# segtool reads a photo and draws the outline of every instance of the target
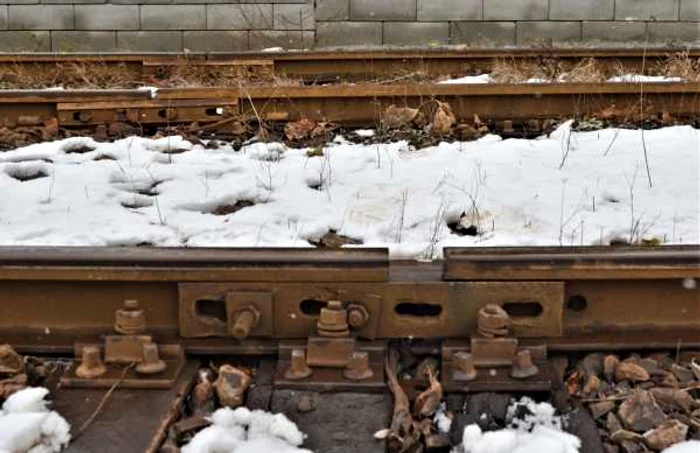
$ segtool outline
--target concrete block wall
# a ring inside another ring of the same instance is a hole
[[[0,51],[61,52],[115,52],[132,51],[155,52],[231,52],[276,47],[303,49],[318,47],[366,46],[430,46],[450,44],[487,45],[527,45],[538,42],[557,43],[589,41],[632,44],[700,44],[700,0],[0,0]]]

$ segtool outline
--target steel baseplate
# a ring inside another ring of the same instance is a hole
[[[136,372],[135,367],[116,363],[105,363],[106,372],[97,378],[80,378],[76,372],[82,361],[77,358],[73,366],[60,380],[61,386],[67,388],[109,388],[118,383],[118,387],[134,389],[169,389],[174,385],[184,366],[186,361],[183,348],[178,344],[160,344],[158,348],[160,359],[164,361],[166,366],[162,372],[154,374],[141,374]],[[76,343],[75,348],[76,357],[82,357],[83,348],[91,346],[104,350],[104,345],[98,344]]]
[[[346,378],[344,374],[345,368],[336,366],[311,366],[312,374],[302,379],[289,379],[284,375],[291,364],[292,350],[306,350],[307,342],[303,340],[282,341],[279,345],[279,352],[277,368],[274,383],[274,388],[316,391],[352,391],[368,393],[381,392],[386,389],[384,374],[384,359],[386,352],[386,343],[381,341],[363,342],[356,342],[355,351],[367,352],[369,356],[369,368],[372,372],[372,376],[362,380],[354,380]]]
[[[440,381],[445,392],[471,392],[494,391],[499,392],[550,391],[556,379],[555,369],[547,358],[547,350],[544,346],[522,341],[507,345],[502,349],[503,355],[490,350],[487,356],[473,347],[481,342],[477,339],[471,342],[454,340],[448,340],[442,343],[442,369]],[[512,365],[512,359],[507,359],[506,355],[512,355],[511,347],[520,352],[526,350],[530,352],[533,364],[537,367],[537,372],[529,377],[516,379],[511,377]],[[473,356],[476,375],[472,380],[465,380],[456,378],[455,355],[463,352],[469,353]],[[498,339],[502,341],[511,339]]]

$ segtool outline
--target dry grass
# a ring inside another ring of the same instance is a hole
[[[530,79],[537,79],[551,82],[556,81],[583,83],[603,82],[612,76],[619,74],[619,66],[608,63],[603,63],[593,58],[585,58],[575,62],[553,58],[543,57],[532,59],[503,59],[495,61],[492,69],[491,76],[497,83],[522,83]]]
[[[246,65],[206,63],[183,56],[176,61],[154,67],[145,74],[141,62],[115,62],[96,59],[89,61],[67,61],[51,63],[0,63],[0,89],[36,89],[60,86],[67,88],[132,88],[145,85],[164,87],[245,87],[258,85],[277,86],[291,86],[300,85],[302,81],[275,74],[271,65]],[[560,59],[548,54],[545,49],[542,56],[535,58],[505,58],[494,61],[489,74],[496,83],[522,83],[530,79],[538,79],[551,82],[559,81],[585,83],[602,82],[614,76],[635,72],[618,62],[603,62],[590,57],[575,61]],[[700,82],[700,58],[691,58],[687,51],[674,54],[648,68],[647,74],[681,78],[687,81]],[[441,80],[445,77],[430,77],[428,67],[412,71],[398,67],[394,73],[383,75],[370,82],[379,84],[400,83],[431,83]]]
[[[109,64],[102,61],[93,61],[89,62],[62,62],[40,64],[12,63],[0,66],[0,88],[7,89],[31,89],[61,86],[68,88],[128,88],[143,84],[143,81],[138,80],[133,67],[129,67],[126,63],[115,63]]]
[[[0,89],[37,89],[60,86],[67,88],[88,88],[97,89],[132,88],[146,85],[164,87],[238,87],[243,84],[248,86],[263,83],[278,86],[299,85],[299,81],[274,74],[264,66],[210,65],[203,65],[183,57],[172,64],[159,66],[164,70],[159,72],[154,70],[152,74],[144,74],[140,62],[131,63],[125,62],[111,62],[99,60],[83,61],[72,61],[49,63],[21,63],[17,62],[0,64]]]
[[[668,57],[665,61],[661,62],[655,67],[653,69],[656,74],[668,77],[679,77],[687,81],[700,82],[700,58],[691,58],[688,52],[684,51],[675,54]]]

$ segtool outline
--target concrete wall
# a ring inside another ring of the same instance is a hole
[[[526,45],[536,42],[554,42],[602,41],[610,43],[700,44],[700,0],[0,0],[0,51],[68,52],[103,51],[205,52],[254,50],[268,47],[303,48],[358,45],[367,46],[430,46],[446,44],[493,45]]]

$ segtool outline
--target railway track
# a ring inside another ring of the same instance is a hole
[[[644,50],[636,49],[594,49],[590,48],[576,49],[550,48],[512,49],[469,49],[342,51],[326,51],[190,54],[111,54],[107,55],[15,54],[0,54],[0,71],[13,71],[20,68],[29,75],[56,72],[59,65],[99,64],[112,71],[124,72],[133,80],[165,79],[185,66],[195,71],[211,71],[232,70],[245,74],[264,77],[272,75],[301,80],[307,83],[324,83],[342,81],[374,80],[393,75],[420,73],[430,77],[479,73],[491,70],[494,61],[506,59],[516,61],[562,62],[571,63],[590,57],[604,64],[619,65],[632,71],[652,68],[657,64],[682,51],[691,59],[700,57],[700,49],[657,48]]]
[[[700,346],[699,290],[691,284],[700,276],[698,247],[665,247],[658,250],[602,248],[447,249],[444,263],[389,262],[386,250],[312,251],[288,249],[164,249],[122,248],[114,249],[5,247],[0,250],[0,299],[4,315],[0,320],[0,331],[22,350],[33,352],[71,352],[75,341],[100,335],[112,328],[115,313],[127,299],[137,299],[149,315],[149,329],[161,337],[180,341],[192,353],[264,353],[275,351],[279,341],[305,339],[313,330],[320,309],[331,299],[362,303],[367,311],[367,322],[356,330],[360,337],[382,340],[410,337],[467,339],[475,332],[478,308],[487,303],[501,303],[513,317],[512,324],[515,336],[544,339],[550,348],[606,348],[611,337],[632,347],[670,347],[681,341],[688,345]],[[260,303],[260,321],[238,341],[230,337],[236,320],[226,316],[247,297]],[[653,324],[654,335],[648,335]]]
[[[549,122],[563,118],[594,118],[621,123],[697,121],[700,110],[700,82],[670,83],[497,83],[462,85],[434,83],[437,77],[488,72],[495,61],[530,61],[547,69],[568,67],[587,58],[594,58],[603,66],[618,66],[630,72],[644,72],[673,55],[673,49],[657,49],[644,52],[627,49],[598,50],[586,49],[543,49],[498,51],[477,49],[465,51],[447,50],[441,51],[319,52],[176,56],[120,55],[101,56],[17,55],[0,55],[0,71],[6,86],[32,86],[32,80],[39,79],[50,85],[63,82],[67,76],[83,87],[99,87],[103,78],[113,85],[121,79],[126,86],[155,85],[172,77],[171,84],[184,83],[190,88],[164,86],[160,90],[132,89],[0,90],[0,126],[13,129],[49,127],[77,132],[94,132],[97,127],[118,124],[128,124],[128,131],[139,130],[150,134],[157,128],[186,126],[188,131],[227,137],[242,124],[263,122],[268,125],[305,120],[336,123],[345,126],[376,126],[384,124],[387,110],[392,106],[420,109],[429,119],[436,107],[436,101],[449,103],[458,123],[471,123],[477,118],[492,130],[507,135],[534,135],[547,131]],[[700,54],[697,49],[683,54],[684,61],[692,63]],[[223,72],[235,78],[216,78]],[[116,128],[113,137],[125,128]]]
[[[258,392],[280,392],[296,401],[295,392],[354,392],[358,394],[386,394],[383,365],[390,343],[420,338],[410,349],[440,357],[443,390],[452,393],[488,391],[522,392],[549,391],[561,380],[558,356],[583,351],[633,351],[700,347],[700,246],[658,247],[557,247],[473,249],[446,249],[443,263],[390,262],[384,249],[315,250],[281,249],[192,249],[0,247],[0,336],[23,354],[74,356],[77,365],[62,373],[55,406],[77,427],[89,417],[96,403],[110,386],[119,385],[107,411],[67,451],[81,451],[99,444],[104,451],[157,451],[173,423],[178,420],[202,362],[221,357],[247,357],[258,364]],[[123,369],[128,363],[147,361],[140,348],[155,343],[166,370],[146,375]],[[95,378],[76,374],[81,365],[91,366],[91,350],[104,357],[108,370]],[[537,373],[515,379],[510,371],[516,357],[526,356],[537,366]],[[370,378],[355,379],[342,372],[352,365],[368,371]],[[424,385],[421,380],[401,382],[409,394]],[[466,366],[475,369],[475,377],[464,381],[458,372]],[[309,377],[302,371],[308,364],[314,372]]]
[[[684,350],[700,347],[700,246],[670,247],[571,247],[446,249],[444,262],[389,261],[387,250],[354,248],[341,250],[0,247],[0,337],[23,354],[68,357],[76,366],[65,369],[53,384],[56,408],[76,427],[91,419],[94,405],[111,388],[119,387],[103,414],[69,447],[68,451],[158,451],[185,407],[201,366],[227,356],[258,368],[255,397],[271,403],[271,392],[347,392],[379,398],[387,393],[383,364],[392,345],[436,357],[444,391],[455,394],[479,392],[548,392],[561,385],[562,357],[594,351]],[[109,71],[124,71],[134,80],[162,80],[181,70],[235,72],[263,81],[244,86],[142,89],[52,90],[0,90],[0,126],[11,130],[58,129],[74,134],[93,133],[100,128],[122,123],[145,133],[172,127],[194,134],[204,131],[225,139],[236,124],[281,125],[302,120],[382,128],[391,106],[421,110],[430,117],[440,103],[448,103],[457,123],[471,123],[476,117],[503,135],[545,133],[551,120],[591,117],[613,122],[697,122],[700,117],[700,83],[584,83],[460,85],[409,82],[386,75],[421,73],[428,77],[483,72],[506,53],[482,50],[471,51],[302,53],[222,55],[174,56],[0,56],[0,68],[19,68],[27,74],[50,72],[60,66],[99,64]],[[540,49],[509,51],[508,59],[575,62],[587,57],[640,70],[668,57],[670,50],[561,50],[544,52]],[[76,370],[94,369],[96,356],[108,366],[92,378]],[[408,380],[401,384],[410,395],[426,386],[424,381]],[[133,363],[160,369],[154,374],[131,370]],[[537,370],[524,376],[512,371],[528,364],[534,364]],[[296,78],[296,84],[268,82],[283,77]]]
[[[664,119],[668,121],[697,121],[700,110],[700,83],[634,83],[576,84],[551,84],[502,85],[498,84],[476,85],[410,84],[378,85],[341,85],[294,87],[208,88],[176,88],[159,90],[154,99],[151,90],[71,90],[67,91],[25,90],[0,90],[0,124],[12,128],[41,127],[49,122],[57,128],[90,131],[101,125],[128,124],[137,128],[152,128],[181,125],[225,136],[231,133],[233,123],[259,122],[284,124],[303,119],[336,123],[346,126],[380,126],[390,106],[435,110],[436,101],[449,103],[457,122],[472,122],[475,117],[502,133],[527,132],[536,134],[546,130],[546,121],[567,118],[600,118],[611,121],[634,122]]]

